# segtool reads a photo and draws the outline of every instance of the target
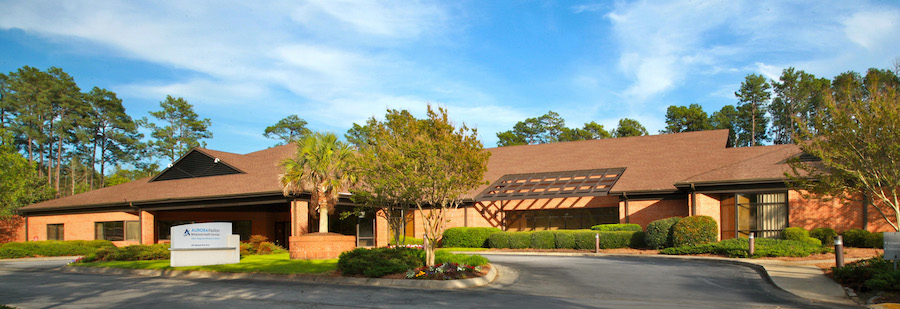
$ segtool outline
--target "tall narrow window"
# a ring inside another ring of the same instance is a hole
[[[47,240],[64,240],[64,224],[48,224],[47,227]]]
[[[125,221],[125,240],[132,241],[140,241],[140,221]]]
[[[778,193],[739,193],[728,196],[723,196],[721,203],[720,214],[722,219],[721,230],[723,239],[738,237],[746,237],[753,231],[758,237],[775,238],[781,236],[781,231],[788,227],[788,209],[786,193],[780,192]]]

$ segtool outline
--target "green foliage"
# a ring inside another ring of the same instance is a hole
[[[668,106],[666,114],[666,128],[660,132],[662,133],[675,133],[708,130],[712,128],[710,121],[706,113],[699,104],[694,103],[687,107],[683,106]]]
[[[874,233],[869,233],[866,237],[866,242],[865,240],[866,247],[871,248],[878,248],[883,249],[884,247],[884,236],[883,232],[878,232]]]
[[[444,250],[437,250],[435,256],[435,264],[454,263],[462,265],[477,266],[482,266],[487,264],[488,262],[487,258],[479,255],[459,254],[455,254],[451,252]]]
[[[93,253],[86,255],[81,262],[108,261],[127,261],[150,260],[165,260],[170,258],[169,248],[169,244],[155,244],[151,245],[131,245],[123,247],[104,247],[97,250]]]
[[[64,256],[85,255],[90,254],[102,248],[115,248],[112,242],[104,240],[94,240],[90,241],[76,240],[71,241],[40,241],[18,242],[13,242],[0,245],[0,258],[17,258],[43,256]]]
[[[532,233],[531,238],[531,242],[530,247],[537,249],[553,249],[556,247],[555,240],[555,233],[552,231],[536,231]]]
[[[751,257],[782,257],[786,256],[795,257],[805,257],[811,254],[831,252],[831,249],[818,245],[800,241],[760,238],[755,239],[756,253]],[[736,238],[714,243],[709,243],[698,245],[667,248],[660,250],[661,254],[680,255],[711,254],[732,257],[749,257],[749,240],[745,238]]]
[[[548,113],[539,117],[533,118],[529,118],[514,125],[513,130],[497,133],[498,140],[497,145],[501,147],[506,146],[532,144],[539,144],[550,143],[559,141],[559,137],[566,129],[564,120],[556,113],[552,111],[548,111]]]
[[[279,176],[279,180],[285,195],[295,194],[299,195],[306,192],[312,192],[312,201],[311,206],[315,205],[318,209],[319,225],[319,232],[328,233],[328,214],[332,212],[337,201],[340,190],[355,182],[357,176],[352,172],[351,163],[353,153],[349,145],[338,140],[336,135],[329,133],[317,133],[306,136],[300,141],[295,156],[284,160],[279,164],[284,168],[284,173]]]
[[[591,250],[595,249],[596,235],[600,232],[589,230],[577,230],[574,235],[575,241],[575,249]]]
[[[870,233],[866,230],[858,229],[853,229],[842,232],[842,238],[844,246],[851,247],[863,248],[867,247],[866,239]]]
[[[531,244],[531,236],[532,232],[509,232],[509,248],[516,249],[520,249],[529,248]]]
[[[306,135],[310,134],[311,132],[307,127],[306,129],[307,122],[296,115],[292,115],[280,120],[274,125],[265,128],[263,135],[267,138],[281,140],[277,145],[283,145],[298,141]]]
[[[819,239],[823,245],[829,245],[833,244],[834,238],[837,234],[835,230],[831,228],[814,228],[809,232],[809,236],[813,238]]]
[[[613,136],[618,138],[622,137],[637,136],[641,136],[648,135],[648,132],[644,126],[640,124],[637,120],[628,118],[624,118],[619,120],[617,128],[613,132]]]
[[[629,246],[631,248],[639,249],[641,248],[645,248],[647,247],[646,240],[646,232],[641,231],[637,231],[632,234],[631,239]]]
[[[737,123],[740,116],[737,109],[732,105],[724,105],[721,110],[713,113],[710,117],[710,124],[713,129],[728,129],[729,131],[727,146],[731,147],[736,145],[736,133],[738,130]]]
[[[643,231],[643,228],[638,224],[603,224],[599,225],[591,226],[591,230],[604,231]]]
[[[767,80],[764,76],[755,74],[748,74],[742,83],[739,91],[735,92],[735,96],[739,99],[739,104],[737,108],[739,115],[737,122],[737,144],[734,146],[754,146],[770,139],[766,131],[769,120],[766,114],[771,93],[768,91],[771,87]]]
[[[255,254],[259,255],[276,254],[287,252],[285,249],[278,246],[271,242],[268,242],[266,237],[262,235],[251,235],[246,246],[242,242],[241,247],[241,255],[248,255]]]
[[[150,129],[152,140],[150,145],[157,156],[167,158],[173,162],[179,157],[185,154],[194,147],[205,147],[206,143],[200,140],[212,138],[213,134],[209,130],[211,123],[209,118],[201,119],[194,111],[192,105],[182,98],[175,98],[168,94],[165,100],[159,103],[162,110],[148,113],[162,123],[161,125],[151,122],[145,117],[140,120],[140,124]]]
[[[706,216],[689,216],[678,221],[672,228],[672,243],[674,247],[696,245],[713,242],[717,241],[718,235],[718,227],[716,221],[712,217]]]
[[[587,123],[585,123],[583,128],[576,128],[572,129],[568,128],[564,128],[562,132],[558,137],[558,141],[569,141],[590,140],[608,138],[612,137],[611,133],[604,129],[604,126],[599,124],[594,121]]]
[[[673,228],[676,223],[682,219],[678,217],[672,217],[670,218],[662,219],[654,221],[648,224],[645,236],[645,242],[648,248],[655,249],[669,247],[673,247]]]
[[[0,218],[6,218],[14,215],[17,209],[23,206],[53,198],[53,192],[47,185],[47,181],[38,176],[37,168],[26,159],[16,152],[13,146],[13,137],[4,129],[0,129]]]
[[[492,248],[510,248],[510,232],[498,232],[490,235],[488,239],[489,246]]]
[[[808,231],[801,227],[790,227],[783,230],[782,237],[784,239],[789,240],[804,241],[805,239],[810,237]]]
[[[424,240],[420,238],[409,237],[405,237],[405,244],[410,245],[422,245],[424,244]],[[397,246],[397,241],[393,239],[391,239],[389,244],[393,246]],[[399,241],[404,242],[404,237],[401,237]]]
[[[442,243],[442,247],[485,248],[488,246],[488,238],[491,234],[502,231],[498,228],[490,227],[455,227],[446,229],[443,234]]]
[[[842,285],[850,287],[857,291],[865,292],[870,290],[883,291],[896,291],[900,290],[900,271],[893,271],[893,262],[884,260],[882,255],[872,258],[848,263],[842,268],[832,267],[833,279]]]
[[[578,231],[572,230],[554,230],[553,233],[554,233],[555,247],[558,249],[576,249],[575,233]]]
[[[409,248],[376,248],[370,249],[362,248],[358,248],[351,251],[341,253],[339,257],[337,266],[343,275],[362,275],[367,277],[376,278],[382,277],[386,275],[404,272],[409,269],[420,267],[423,265],[423,251]]]

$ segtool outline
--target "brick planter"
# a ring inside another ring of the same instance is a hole
[[[298,236],[293,236],[289,237],[290,259],[335,259],[343,252],[352,250],[356,248],[356,236],[343,235],[334,233],[311,233]]]

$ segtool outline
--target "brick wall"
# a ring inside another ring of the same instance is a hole
[[[21,242],[25,241],[25,219],[21,217],[17,216],[12,216],[5,219],[0,220],[0,244],[10,242]]]
[[[720,207],[720,201],[717,194],[701,194],[699,193],[695,195],[697,204],[695,208],[696,208],[696,213],[693,215],[699,215],[712,217],[716,221],[718,228],[717,230],[718,234],[718,239],[721,239],[721,233],[722,221]]]
[[[689,215],[689,211],[688,202],[684,199],[673,199],[669,200],[628,200],[628,222],[638,224],[645,228],[649,223],[653,221],[670,217],[684,217]]]
[[[829,201],[819,199],[803,197],[807,194],[805,191],[798,191],[792,190],[788,192],[789,206],[789,226],[794,227],[801,227],[807,230],[820,227],[830,227],[840,232],[845,230],[863,227],[863,206],[861,201],[844,201],[836,199]]]
[[[28,233],[29,241],[35,240],[40,241],[47,240],[47,224],[63,224],[64,233],[63,234],[64,240],[91,240],[95,239],[95,222],[122,221],[138,221],[139,217],[137,213],[123,212],[106,212],[104,213],[72,214],[66,215],[38,216],[28,216]],[[139,241],[116,241],[112,242],[118,246],[139,244]]]

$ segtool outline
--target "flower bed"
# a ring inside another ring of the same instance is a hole
[[[423,267],[407,271],[406,274],[406,279],[444,280],[465,279],[479,277],[484,275],[483,270],[481,266],[473,266],[447,262],[434,267]]]

